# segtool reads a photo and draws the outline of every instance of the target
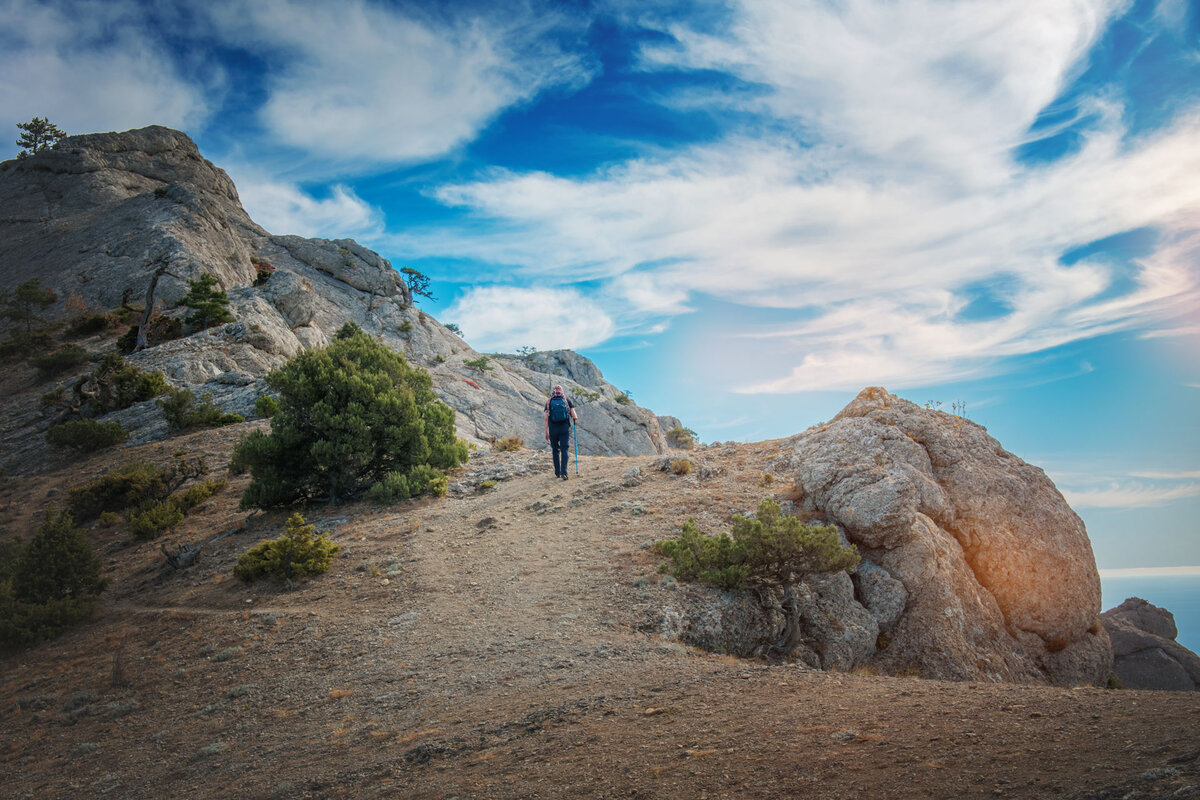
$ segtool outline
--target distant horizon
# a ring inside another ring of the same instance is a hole
[[[8,0],[0,14],[3,125],[0,159],[17,155],[15,123],[45,116],[70,134],[164,125],[188,132],[208,159],[229,173],[251,218],[273,233],[356,239],[393,262],[426,273],[436,298],[420,305],[482,352],[569,348],[586,356],[640,405],[681,420],[705,441],[779,439],[831,418],[865,386],[877,385],[919,404],[961,409],[1010,451],[1046,471],[1087,525],[1098,565],[1107,570],[1200,564],[1200,147],[1200,4],[1177,0],[976,0],[826,4],[596,0],[494,4],[465,0],[346,0],[342,3],[108,0]]]

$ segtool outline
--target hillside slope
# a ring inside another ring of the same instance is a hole
[[[167,570],[157,542],[135,543],[121,530],[94,526],[111,584],[98,619],[50,643],[0,661],[0,761],[6,798],[130,797],[847,797],[1163,797],[1200,784],[1200,745],[1194,736],[1200,695],[941,681],[838,673],[710,654],[660,637],[664,608],[678,602],[678,590],[661,580],[646,543],[674,534],[687,516],[711,530],[759,502],[763,470],[780,452],[781,442],[695,450],[709,477],[678,476],[654,468],[654,457],[583,457],[568,483],[550,478],[546,454],[480,452],[455,475],[451,496],[384,507],[358,504],[305,512],[343,548],[330,572],[290,590],[268,583],[242,584],[231,575],[236,556],[261,538],[279,535],[285,515],[238,512],[236,502],[244,477],[197,511],[168,542],[204,545],[200,564],[178,573]],[[42,507],[132,455],[163,461],[179,448],[224,464],[233,438],[225,431],[208,431],[95,458],[53,474],[12,479],[0,491],[0,526],[29,531]]]
[[[128,356],[139,368],[161,370],[174,386],[209,394],[226,410],[253,416],[255,399],[266,390],[263,376],[302,350],[327,344],[338,329],[349,321],[431,373],[437,394],[457,411],[458,435],[474,443],[514,434],[533,447],[544,447],[541,412],[551,384],[562,383],[587,412],[580,416],[579,445],[584,452],[606,455],[661,453],[670,448],[663,434],[681,423],[673,417],[660,417],[628,400],[589,360],[567,350],[493,358],[480,369],[467,366],[483,356],[434,318],[416,308],[402,277],[385,258],[349,239],[335,241],[269,234],[248,217],[227,174],[202,157],[195,144],[180,131],[155,126],[133,131],[68,137],[54,147],[26,158],[0,163],[0,291],[34,277],[60,297],[43,315],[63,322],[82,313],[142,308],[153,284],[152,306],[166,316],[182,320],[188,309],[176,307],[191,281],[210,274],[227,293],[235,321],[175,339],[150,341],[150,347]],[[40,470],[50,457],[41,436],[56,419],[39,406],[36,399],[55,385],[30,385],[30,370],[4,392],[0,449],[7,469]],[[123,424],[136,443],[164,437],[165,427],[153,401],[110,416]],[[96,336],[81,343],[97,356],[113,349],[112,336]],[[82,376],[79,372],[59,379],[67,389]]]

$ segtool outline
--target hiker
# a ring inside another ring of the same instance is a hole
[[[572,421],[578,419],[573,402],[567,398],[562,385],[555,385],[544,409],[545,438],[551,445],[555,476],[564,480],[568,480],[568,470]]]

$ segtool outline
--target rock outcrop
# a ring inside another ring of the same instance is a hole
[[[572,393],[586,386],[586,407],[580,409],[579,445],[582,453],[635,455],[667,451],[664,432],[679,422],[615,400],[620,394],[587,359],[564,350],[518,358],[494,356],[482,371],[464,365],[481,356],[437,320],[414,307],[411,293],[389,261],[353,241],[273,236],[254,223],[242,208],[232,180],[202,156],[187,135],[160,126],[127,132],[68,137],[53,148],[26,158],[0,164],[0,289],[8,289],[33,276],[75,306],[107,311],[125,303],[140,306],[155,269],[166,268],[155,289],[155,306],[166,315],[183,316],[174,304],[187,292],[187,282],[209,273],[227,293],[236,322],[149,347],[128,358],[143,369],[160,369],[173,385],[209,394],[227,410],[252,416],[255,398],[266,390],[263,376],[303,349],[322,346],[349,320],[431,373],[437,393],[456,410],[460,436],[477,442],[514,434],[534,448],[542,448],[541,409],[551,383],[563,383]],[[55,420],[39,413],[35,403],[28,402],[8,410],[0,442],[13,469],[34,468],[45,456],[41,433]],[[164,434],[161,418],[152,402],[121,414],[135,444]],[[66,316],[61,303],[46,313]],[[92,343],[97,350],[111,346],[108,341]],[[264,264],[274,271],[262,281]]]
[[[1200,690],[1200,656],[1175,642],[1178,633],[1173,614],[1139,598],[1128,598],[1118,606],[1103,613],[1101,618],[1111,640],[1114,658],[1112,670],[1125,688],[1157,690]]]
[[[922,408],[877,388],[868,388],[832,420],[785,441],[783,451],[769,467],[774,476],[791,475],[794,513],[809,520],[836,525],[864,558],[854,575],[810,578],[801,598],[802,645],[796,655],[816,667],[848,669],[860,665],[883,672],[960,680],[1102,684],[1113,663],[1108,636],[1100,622],[1100,582],[1084,525],[1043,472],[1006,451],[981,427],[959,416]],[[757,652],[780,633],[781,612],[745,612],[736,596],[712,591],[668,615],[663,631],[703,646],[740,653]],[[746,628],[732,639],[726,628]]]

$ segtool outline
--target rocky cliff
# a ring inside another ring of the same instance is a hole
[[[1125,688],[1160,690],[1200,690],[1200,656],[1177,643],[1178,630],[1172,613],[1139,598],[1129,598],[1118,606],[1103,613],[1102,620],[1112,642],[1114,657],[1114,672]]]
[[[0,289],[8,290],[32,276],[76,307],[107,311],[123,304],[140,305],[156,270],[165,270],[156,286],[154,305],[170,317],[184,314],[173,306],[186,293],[188,281],[209,273],[228,294],[235,322],[151,346],[128,357],[142,369],[160,369],[174,386],[210,393],[223,408],[252,416],[254,401],[264,390],[263,376],[303,349],[325,345],[344,322],[353,322],[431,373],[437,393],[457,411],[459,434],[474,442],[515,434],[532,447],[542,447],[541,408],[551,383],[563,383],[571,393],[584,386],[578,442],[582,452],[605,455],[665,452],[668,446],[663,434],[680,422],[614,399],[620,394],[587,359],[564,350],[524,358],[494,357],[483,371],[464,366],[481,355],[432,317],[414,308],[410,292],[391,263],[353,241],[273,236],[252,221],[241,206],[234,184],[224,172],[203,158],[187,135],[160,126],[135,131],[68,137],[51,150],[0,165]],[[32,400],[10,397],[0,442],[15,466],[36,464],[43,455],[41,433],[51,422]],[[135,443],[164,435],[164,425],[152,402],[118,414]],[[66,317],[65,305],[58,303],[46,315]],[[85,342],[98,353],[112,344],[108,341]],[[275,269],[264,282],[258,278],[263,264]]]
[[[836,525],[864,557],[856,572],[813,577],[800,587],[801,657],[813,665],[844,670],[862,666],[893,674],[915,673],[934,678],[1065,684],[1104,683],[1112,666],[1112,649],[1100,617],[1100,581],[1084,525],[1044,473],[1008,452],[980,426],[958,416],[922,408],[877,388],[868,388],[832,420],[788,440],[771,466],[772,474],[795,482],[785,493],[798,516]],[[703,645],[746,654],[770,640],[781,624],[781,615],[709,590],[667,616],[666,630]]]

